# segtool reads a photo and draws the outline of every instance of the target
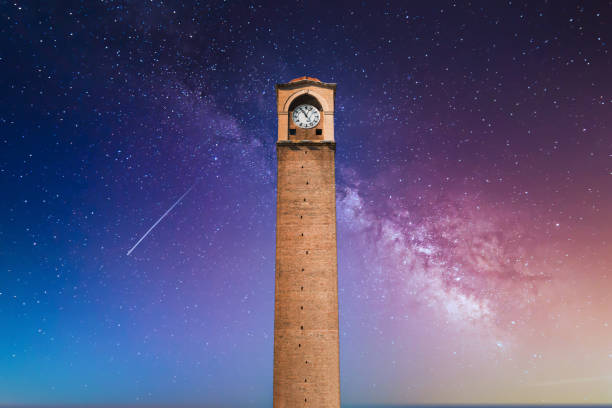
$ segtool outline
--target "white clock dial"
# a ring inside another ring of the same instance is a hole
[[[299,127],[308,129],[315,127],[319,123],[320,119],[320,114],[317,108],[307,104],[303,104],[298,106],[294,109],[292,117],[295,124]]]

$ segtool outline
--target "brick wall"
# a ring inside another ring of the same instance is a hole
[[[335,201],[335,144],[331,142],[284,142],[277,144],[278,168],[278,185],[277,206],[274,344],[274,408],[317,407],[340,408],[338,326],[337,267]]]

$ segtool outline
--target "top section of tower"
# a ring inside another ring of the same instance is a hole
[[[278,124],[278,142],[310,142],[314,141],[327,142],[334,142],[334,111],[336,84],[323,82],[316,78],[305,76],[291,80],[287,83],[276,84]]]

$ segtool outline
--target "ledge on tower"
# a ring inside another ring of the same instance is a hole
[[[291,80],[287,83],[276,84],[276,89],[288,89],[301,87],[308,84],[320,86],[320,87],[333,89],[335,93],[336,83],[327,83],[323,82],[317,78],[306,76],[301,77],[295,78]]]
[[[294,151],[296,146],[307,146],[316,148],[323,146],[327,147],[333,150],[335,150],[336,145],[335,141],[327,140],[278,140],[276,143],[277,148],[281,146],[287,146]]]

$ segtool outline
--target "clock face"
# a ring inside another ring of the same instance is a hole
[[[299,127],[309,129],[315,127],[319,123],[320,119],[320,114],[317,108],[307,104],[303,104],[298,106],[294,109],[292,117],[295,124]]]

